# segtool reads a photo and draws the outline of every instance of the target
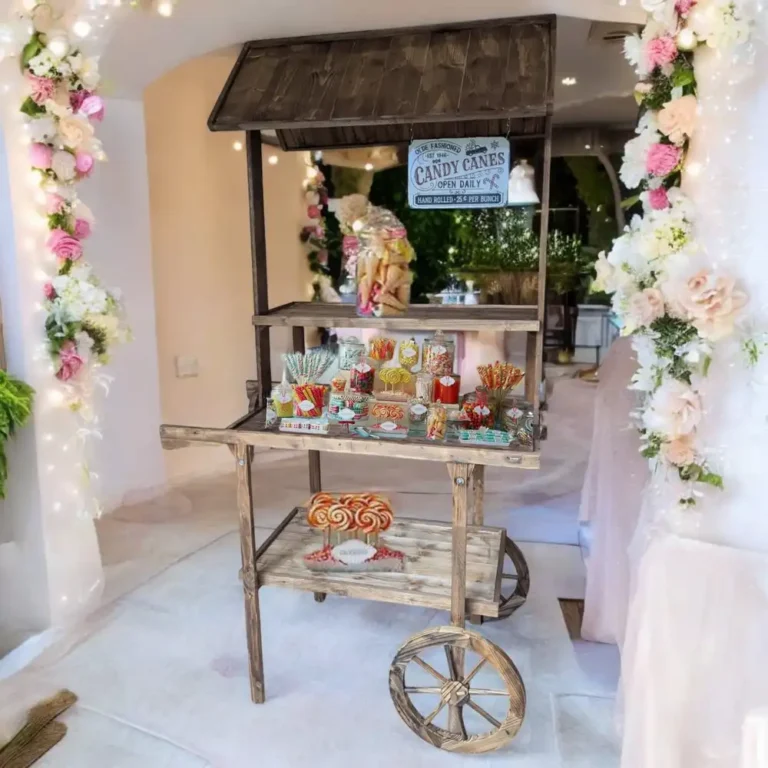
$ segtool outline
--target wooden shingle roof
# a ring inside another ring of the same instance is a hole
[[[405,30],[352,33],[342,35],[247,42],[208,120],[211,131],[276,129],[283,148],[291,149],[392,143],[422,137],[541,134],[545,115],[551,114],[553,101],[555,17],[535,17]]]

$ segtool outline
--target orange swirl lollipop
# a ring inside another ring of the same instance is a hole
[[[388,500],[379,497],[370,505],[370,510],[378,516],[379,520],[379,531],[383,532],[389,529],[393,521],[393,514],[390,506]]]
[[[364,506],[355,513],[355,523],[358,529],[367,535],[377,533],[380,529],[381,519],[377,512],[369,507]]]
[[[333,530],[341,532],[351,530],[354,526],[354,513],[347,507],[338,503],[334,503],[329,510],[329,520],[330,526]]]
[[[309,500],[308,505],[310,508],[316,504],[321,504],[330,505],[336,502],[335,501],[334,498],[329,494],[325,492],[318,492],[313,495]]]
[[[323,530],[327,529],[330,524],[329,515],[330,505],[314,505],[309,511],[307,515],[307,522],[311,527]]]

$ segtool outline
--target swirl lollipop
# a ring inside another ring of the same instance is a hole
[[[355,512],[355,521],[356,527],[368,536],[377,533],[380,528],[381,520],[378,514],[371,507],[363,506]]]
[[[354,513],[348,508],[342,504],[336,503],[331,506],[329,510],[329,520],[330,526],[334,531],[341,532],[350,530],[354,525]]]

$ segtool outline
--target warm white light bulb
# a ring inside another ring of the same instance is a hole
[[[49,37],[46,48],[56,57],[60,59],[67,55],[70,49],[70,44],[66,37],[60,35]]]
[[[589,144],[585,144],[585,150],[591,150],[591,145]]]
[[[316,177],[318,172],[316,168],[310,165],[307,169],[307,177],[308,179],[312,179]]]
[[[566,86],[572,86],[576,84],[578,80],[574,77],[570,76],[562,79],[562,84]]]
[[[64,395],[60,390],[52,389],[47,392],[49,403],[55,406],[61,405],[64,401]]]
[[[697,47],[698,39],[692,29],[685,27],[678,34],[676,40],[678,48],[685,51],[692,51]]]
[[[279,160],[278,156],[273,154],[269,156],[268,161],[269,164],[274,166],[278,164]]]
[[[234,141],[232,146],[235,151],[242,151],[243,147],[243,143],[240,141]]]
[[[374,170],[374,166],[372,163],[368,162],[369,163],[366,163],[364,167],[366,171],[370,171],[369,172]]]
[[[364,223],[363,221],[358,219],[353,223],[352,227],[354,232],[360,232],[364,227]]]
[[[167,18],[171,16],[173,12],[173,3],[168,0],[163,0],[157,4],[157,10],[158,14],[162,16]]]
[[[90,33],[92,29],[91,24],[87,21],[83,19],[76,21],[73,25],[72,30],[75,35],[81,38],[87,37]]]

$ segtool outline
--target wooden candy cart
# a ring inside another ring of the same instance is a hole
[[[319,603],[329,594],[449,610],[451,626],[431,628],[408,639],[395,656],[389,674],[391,696],[402,719],[421,738],[444,750],[473,753],[494,750],[516,736],[525,711],[525,689],[513,662],[499,647],[464,626],[468,618],[475,623],[508,616],[526,600],[529,573],[521,553],[503,529],[483,526],[484,467],[491,466],[530,471],[539,467],[538,439],[529,447],[489,447],[411,437],[394,441],[368,439],[334,425],[327,434],[288,434],[266,423],[266,406],[273,380],[270,362],[270,329],[291,327],[294,351],[304,351],[304,327],[372,328],[392,330],[501,331],[527,333],[526,395],[538,415],[541,378],[551,150],[555,22],[551,16],[425,28],[246,43],[208,122],[211,130],[245,130],[248,156],[257,372],[247,415],[223,429],[163,425],[160,432],[166,449],[197,443],[227,445],[235,457],[251,691],[254,703],[265,702],[259,589],[268,585],[312,592]],[[275,130],[284,150],[404,143],[411,139],[506,135],[535,163],[541,183],[541,246],[537,306],[411,306],[404,316],[359,318],[349,305],[296,302],[270,309],[267,296],[267,265],[262,179],[262,130]],[[254,448],[307,450],[309,458],[309,485],[313,494],[321,490],[321,452],[446,462],[452,485],[451,523],[397,519],[383,538],[386,546],[406,554],[403,572],[316,572],[306,569],[302,555],[319,534],[308,526],[303,508],[295,508],[258,548],[254,539],[254,504],[251,469]],[[480,669],[494,668],[504,684],[494,689],[477,687]],[[463,716],[471,709],[488,727],[482,733],[469,733]],[[505,717],[493,716],[483,704],[484,697],[507,700]],[[434,648],[445,648],[445,672],[422,658]],[[414,686],[407,681],[412,667],[429,676],[432,685]],[[470,670],[464,667],[468,651],[480,657]],[[447,707],[447,728],[433,722]],[[435,699],[426,716],[420,711],[427,697]],[[512,560],[514,574],[505,573],[505,559]]]

